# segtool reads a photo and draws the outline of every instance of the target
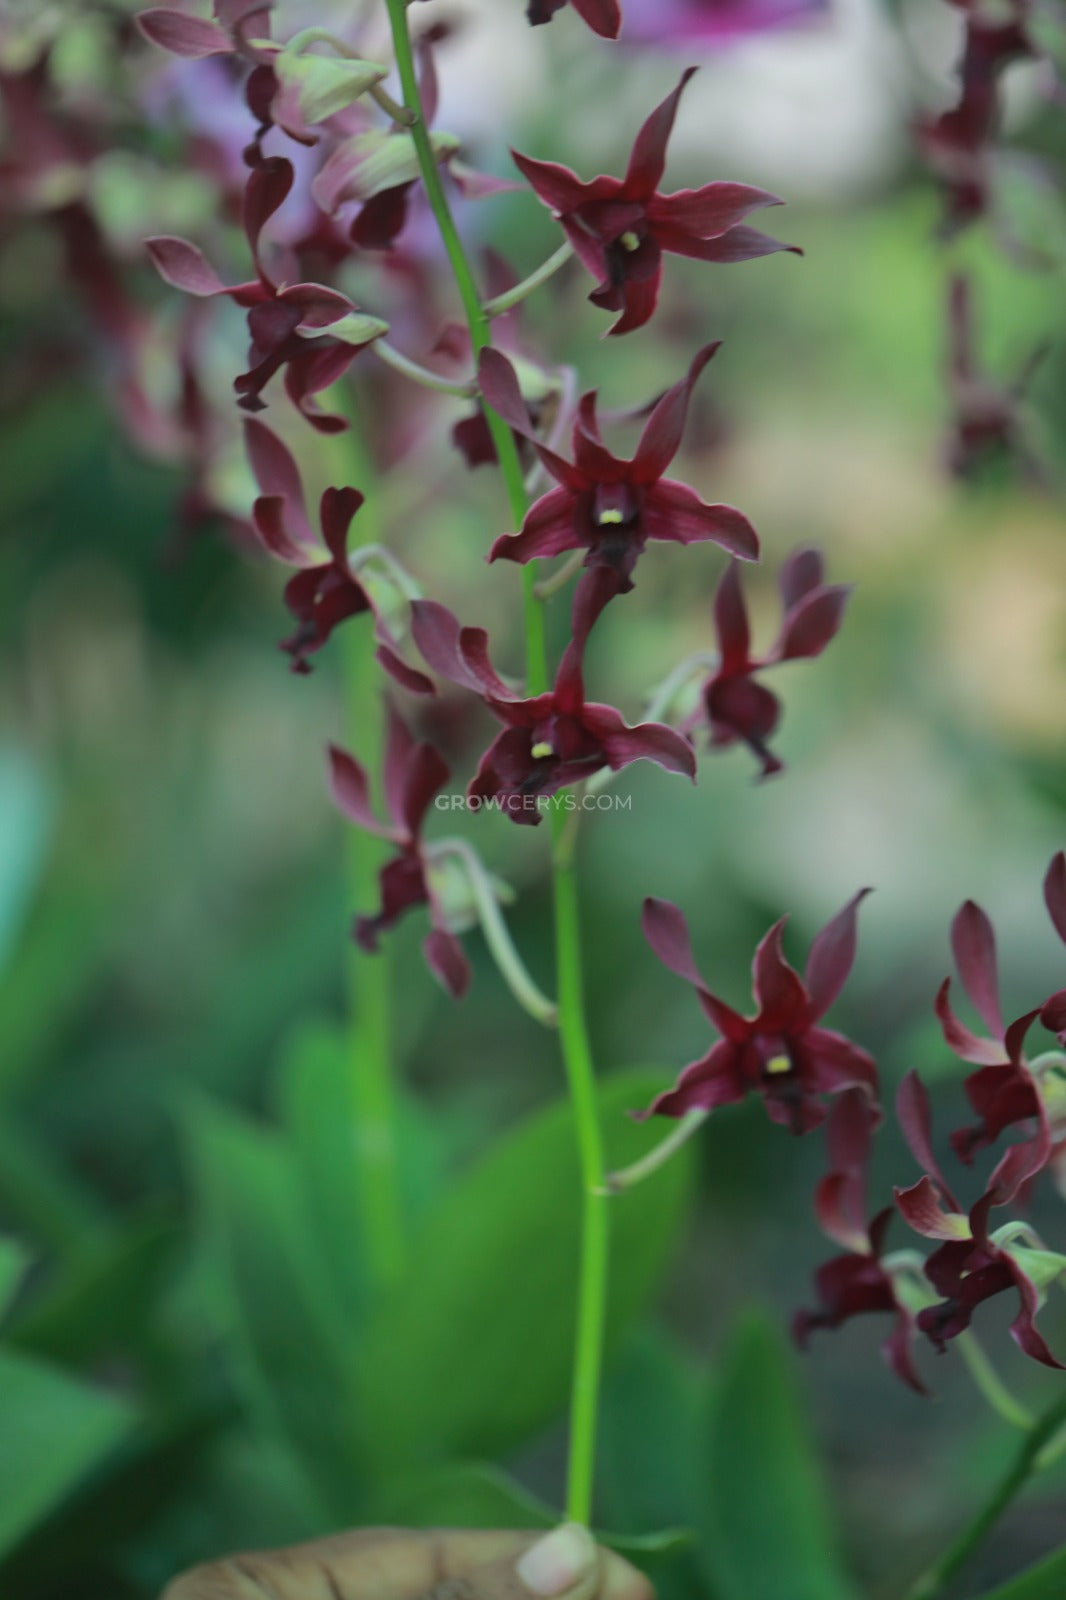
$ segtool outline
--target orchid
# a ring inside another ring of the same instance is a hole
[[[691,1110],[709,1111],[741,1100],[751,1093],[760,1095],[770,1119],[801,1135],[825,1119],[825,1096],[857,1088],[871,1107],[876,1103],[878,1079],[873,1057],[839,1033],[817,1026],[844,986],[855,957],[857,908],[868,891],[863,889],[847,903],[813,940],[802,980],[782,954],[783,918],[760,941],[753,962],[753,987],[758,1010],[752,1018],[741,1015],[707,989],[694,961],[687,923],[680,909],[665,900],[649,898],[644,903],[643,932],[661,962],[694,986],[703,1011],[721,1037],[708,1054],[686,1067],[674,1087],[657,1096],[645,1114],[679,1117]]]
[[[534,503],[517,535],[499,537],[490,549],[489,560],[505,559],[522,563],[579,548],[588,549],[584,565],[610,568],[619,593],[632,589],[632,573],[648,538],[682,544],[712,541],[745,560],[757,558],[759,540],[749,520],[732,506],[704,503],[689,486],[662,476],[680,446],[692,388],[719,344],[705,345],[693,359],[686,377],[665,393],[651,412],[632,460],[618,459],[605,448],[597,423],[595,390],[582,396],[573,430],[573,463],[567,462],[537,440],[512,367],[499,351],[485,350],[479,369],[481,390],[489,404],[517,433],[530,439],[544,466],[559,485]]]
[[[624,180],[602,175],[587,183],[563,165],[534,159],[513,151],[514,160],[540,200],[553,211],[581,263],[600,282],[588,299],[601,308],[621,313],[609,331],[617,336],[640,328],[651,318],[658,300],[665,252],[717,263],[742,262],[781,251],[802,252],[744,224],[743,219],[753,210],[782,203],[774,194],[746,184],[716,181],[697,189],[664,194],[657,189],[665,167],[666,149],[681,95],[696,69],[687,69],[674,91],[651,113],[637,134]]]

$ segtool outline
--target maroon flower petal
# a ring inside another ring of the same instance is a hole
[[[722,504],[705,504],[691,487],[674,480],[662,479],[646,491],[643,519],[647,537],[684,544],[705,541],[714,542],[739,559],[753,561],[759,557],[759,542],[757,533],[747,518],[735,508]]]
[[[876,1064],[868,1052],[834,1030],[814,1028],[807,1033],[804,1040],[804,1049],[808,1059],[811,1087],[818,1094],[835,1094],[847,1089],[862,1089],[868,1106],[872,1108],[876,1100],[878,1085]],[[870,1113],[879,1121],[881,1112],[877,1110]]]
[[[904,1219],[913,1230],[923,1236],[948,1241],[970,1240],[969,1227],[965,1216],[955,1211],[946,1211],[941,1203],[941,1192],[930,1177],[924,1175],[915,1185],[905,1189],[896,1187],[894,1193],[897,1206]]]
[[[804,981],[810,1002],[812,1020],[816,1021],[829,1009],[842,989],[854,963],[857,935],[857,910],[863,899],[872,891],[863,887],[823,928],[812,943],[806,966]]]
[[[612,336],[619,336],[645,325],[651,318],[656,308],[661,280],[661,268],[657,267],[653,275],[646,278],[627,277],[621,286],[624,308],[622,314],[607,332]],[[606,305],[606,299],[597,291],[588,297],[594,304]]]
[[[919,1166],[936,1179],[955,1212],[961,1210],[942,1174],[933,1152],[931,1140],[931,1115],[928,1094],[916,1072],[912,1070],[905,1075],[897,1091],[896,1110],[898,1120],[908,1146]]]
[[[588,202],[607,198],[615,186],[609,179],[597,179],[586,185],[572,170],[558,163],[543,161],[528,157],[512,149],[511,153],[513,160],[540,200],[557,214],[572,212]]]
[[[697,239],[680,229],[667,224],[659,224],[656,228],[656,236],[663,251],[709,262],[724,264],[734,264],[759,258],[780,252],[803,254],[802,248],[785,243],[742,223],[713,238],[705,240]]]
[[[456,999],[462,998],[468,989],[471,976],[471,968],[458,939],[454,934],[442,929],[432,929],[424,941],[423,950],[427,965],[449,994]]]
[[[410,194],[414,186],[415,179],[383,190],[366,200],[350,226],[349,237],[361,249],[385,251],[392,248],[407,223]]]
[[[1061,1370],[1065,1364],[1056,1359],[1035,1326],[1034,1318],[1040,1307],[1040,1297],[1035,1285],[1010,1253],[1005,1251],[1003,1255],[1021,1299],[1021,1308],[1010,1328],[1010,1333],[1025,1354],[1047,1366]]]
[[[696,771],[696,758],[691,743],[675,730],[661,723],[646,723],[631,727],[621,726],[617,731],[605,733],[602,738],[603,749],[609,766],[616,771],[639,759],[651,760],[668,771],[686,775],[695,781]],[[594,714],[611,708],[586,706],[587,722],[594,725]]]
[[[685,377],[666,392],[656,404],[643,430],[633,461],[635,482],[653,483],[661,477],[680,447],[692,391],[699,376],[720,347],[722,341],[716,340],[702,347],[695,355]]]
[[[431,745],[423,743],[412,751],[404,777],[400,802],[399,816],[412,839],[418,838],[425,814],[433,797],[450,777],[450,769],[438,751]]]
[[[571,0],[574,9],[597,35],[611,39],[618,39],[622,24],[622,14],[618,0]]]
[[[258,273],[265,282],[270,281],[261,264],[259,253],[259,237],[264,226],[281,206],[291,190],[294,178],[294,170],[291,163],[284,157],[269,157],[253,168],[244,191],[242,210],[243,223]]]
[[[1039,1116],[1039,1096],[1029,1073],[1010,1062],[982,1067],[967,1077],[964,1088],[971,1105],[981,1120],[978,1125],[952,1132],[950,1141],[955,1152],[965,1164],[970,1164],[977,1152],[996,1140],[1006,1128]]]
[[[1060,938],[1066,943],[1066,853],[1059,851],[1053,858],[1048,868],[1043,884],[1045,901],[1050,918]]]
[[[244,438],[247,455],[261,493],[268,496],[281,496],[290,519],[294,521],[298,510],[302,521],[301,536],[311,538],[310,526],[303,514],[304,492],[298,467],[289,449],[273,431],[260,421],[248,417],[244,422]]]
[[[750,628],[738,563],[731,561],[720,580],[714,597],[713,617],[720,653],[720,671],[725,674],[739,673],[747,668],[750,658]]]
[[[715,181],[695,190],[682,190],[669,195],[653,195],[646,204],[648,218],[657,227],[664,224],[699,239],[717,237],[739,224],[746,215],[755,209],[782,204],[780,198],[760,188],[728,181]]]
[[[375,654],[379,663],[401,687],[412,694],[433,695],[437,692],[432,682],[426,675],[411,667],[402,659],[390,644],[382,642],[378,645]]]
[[[233,292],[223,283],[198,248],[176,236],[155,236],[146,240],[146,247],[158,273],[166,282],[183,291],[201,297],[208,297]]]
[[[432,669],[440,675],[483,696],[488,694],[504,702],[515,700],[514,695],[492,669],[487,657],[487,637],[484,630],[462,626],[447,608],[437,602],[419,599],[412,603],[412,636],[418,649]]]
[[[638,1121],[654,1115],[680,1117],[695,1109],[709,1111],[744,1099],[748,1086],[742,1070],[740,1053],[733,1043],[723,1040],[716,1043],[705,1057],[685,1068],[673,1088],[656,1097],[646,1111],[638,1115]]]
[[[676,974],[699,988],[703,988],[703,981],[695,964],[687,920],[681,910],[674,903],[655,897],[647,897],[643,903],[642,916],[642,930],[645,938],[661,962]]]
[[[998,994],[998,978],[994,929],[985,912],[969,899],[962,905],[951,924],[951,942],[955,961],[965,990],[976,1010],[994,1037],[1000,1040],[1004,1032]]]
[[[657,188],[664,171],[667,145],[673,128],[681,95],[697,68],[688,68],[683,73],[675,89],[658,105],[641,126],[633,146],[624,181],[624,192],[627,198],[649,199]]]
[[[315,564],[318,553],[301,544],[290,532],[288,509],[285,501],[278,495],[260,496],[253,504],[252,525],[267,553],[289,565],[302,568]]]
[[[828,1236],[849,1250],[865,1250],[868,1244],[865,1197],[866,1178],[871,1146],[872,1122],[868,1100],[861,1091],[848,1091],[840,1095],[831,1112],[827,1126],[827,1143],[830,1171],[818,1186],[815,1198],[815,1210],[821,1227]]]
[[[137,14],[135,22],[146,39],[171,53],[188,58],[200,58],[215,54],[232,53],[234,46],[229,36],[212,22],[162,8],[153,8]]]
[[[821,588],[805,595],[786,615],[780,637],[767,658],[772,661],[783,661],[816,657],[823,651],[839,630],[851,591],[850,585]]]
[[[824,564],[820,551],[812,547],[805,547],[792,552],[781,567],[777,578],[785,612],[790,611],[809,593],[823,584]]]
[[[782,936],[787,918],[782,918],[770,929],[757,946],[753,963],[753,991],[760,1010],[756,1025],[760,1032],[773,1033],[789,1032],[803,1027],[809,1016],[808,998],[800,978],[784,957],[782,947]]]
[[[1004,1047],[994,1040],[978,1037],[957,1018],[949,1002],[950,979],[945,979],[941,985],[935,1001],[935,1009],[945,1040],[949,1047],[960,1059],[979,1065],[1003,1064],[1005,1060]]]
[[[328,748],[330,772],[330,792],[335,805],[350,822],[380,837],[396,839],[394,832],[381,824],[375,816],[370,800],[368,778],[365,770],[355,758],[331,743]]]
[[[346,570],[348,534],[351,522],[365,498],[361,492],[351,487],[329,487],[322,494],[320,505],[320,520],[324,541],[336,563]]]
[[[491,547],[488,558],[490,562],[501,559],[524,563],[534,559],[548,558],[577,547],[580,542],[575,532],[574,517],[575,500],[571,489],[557,486],[543,496],[530,508],[519,534],[498,536]]]
[[[1066,1031],[1066,989],[1062,989],[1053,994],[1045,1003],[1040,1012],[1040,1019],[1043,1026],[1051,1032],[1062,1036]]]

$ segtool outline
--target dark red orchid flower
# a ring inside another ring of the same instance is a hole
[[[387,330],[375,319],[366,320],[366,337],[357,340],[329,338],[327,329],[356,314],[356,307],[345,295],[318,283],[277,284],[264,265],[260,250],[261,231],[289,194],[293,180],[293,166],[285,158],[273,157],[260,161],[249,175],[243,206],[244,227],[257,273],[256,279],[227,287],[195,246],[180,238],[160,235],[146,242],[155,267],[167,282],[188,293],[202,297],[226,296],[247,310],[250,337],[249,370],[236,378],[234,386],[242,409],[254,412],[264,409],[261,392],[276,372],[284,368],[286,392],[307,420],[321,432],[337,432],[348,427],[344,418],[319,412],[312,397],[338,380],[360,349]]]
[[[699,709],[684,723],[684,731],[691,734],[706,721],[712,748],[724,748],[741,741],[760,759],[763,778],[783,770],[783,764],[766,743],[778,726],[782,708],[776,695],[755,679],[757,674],[781,662],[818,657],[838,632],[852,586],[825,584],[822,555],[812,547],[795,551],[782,566],[778,579],[784,614],[778,637],[764,656],[752,656],[750,625],[737,563],[731,563],[718,585],[712,612],[720,659],[714,671],[702,686]]]
[[[664,252],[726,264],[745,261],[784,250],[800,254],[798,250],[743,224],[742,219],[757,208],[783,203],[778,198],[759,188],[731,182],[712,182],[698,189],[661,194],[657,187],[664,172],[666,149],[682,91],[696,69],[686,70],[676,88],[651,114],[637,134],[624,180],[602,175],[585,184],[565,165],[535,160],[512,150],[512,157],[540,200],[554,212],[583,266],[601,281],[588,299],[601,308],[621,313],[609,331],[617,336],[641,327],[651,318],[657,304]]]
[[[1024,1353],[1048,1366],[1062,1368],[1035,1326],[1034,1318],[1041,1305],[1041,1287],[1032,1274],[1045,1261],[1066,1264],[1062,1259],[1040,1250],[999,1241],[988,1233],[989,1210],[1012,1202],[1047,1164],[1052,1146],[1046,1118],[1041,1114],[1038,1131],[1031,1140],[1011,1146],[997,1164],[982,1195],[966,1214],[951,1192],[933,1153],[928,1095],[913,1071],[902,1081],[897,1102],[898,1118],[909,1146],[925,1175],[908,1189],[895,1189],[896,1205],[911,1229],[940,1243],[923,1267],[927,1278],[942,1300],[918,1313],[917,1326],[942,1353],[949,1341],[967,1328],[978,1305],[1002,1292],[1017,1291],[1021,1307],[1009,1331]],[[1025,1031],[1038,1014],[1034,1011],[1013,1026]]]
[[[283,599],[299,625],[295,633],[279,645],[292,659],[292,670],[303,675],[311,671],[310,657],[322,648],[341,621],[364,612],[374,613],[379,663],[410,693],[433,694],[431,680],[402,661],[395,641],[362,584],[351,569],[347,550],[349,526],[365,497],[353,488],[327,488],[320,499],[319,522],[327,560],[306,515],[303,487],[296,462],[283,442],[256,418],[245,421],[245,446],[261,493],[253,508],[253,527],[266,553],[298,570],[286,586]]]
[[[826,1124],[830,1170],[817,1187],[815,1209],[823,1231],[846,1251],[822,1265],[814,1275],[820,1307],[817,1311],[798,1311],[793,1321],[793,1336],[804,1349],[812,1331],[822,1328],[835,1329],[854,1316],[874,1312],[894,1313],[895,1327],[881,1348],[885,1359],[895,1374],[918,1393],[927,1393],[914,1365],[913,1350],[916,1328],[914,1315],[900,1299],[893,1276],[882,1264],[885,1236],[894,1211],[889,1205],[867,1223],[866,1190],[873,1123],[867,1098],[860,1090],[847,1090],[837,1098]]]
[[[622,16],[619,0],[569,0],[575,11],[587,24],[594,33],[606,38],[617,39],[621,28]],[[548,23],[555,14],[567,4],[567,0],[528,0],[526,16],[533,26]]]
[[[553,690],[525,700],[499,678],[489,662],[486,633],[480,628],[462,627],[446,607],[427,600],[413,604],[412,634],[425,660],[438,674],[477,693],[505,727],[482,757],[467,796],[478,805],[501,810],[518,824],[537,825],[541,820],[540,800],[608,768],[616,772],[637,759],[650,759],[667,770],[695,777],[695,760],[690,744],[673,730],[657,722],[630,727],[615,708],[585,700],[581,658],[588,631],[604,600],[588,590],[576,597],[573,639],[564,654]]]
[[[615,458],[604,446],[597,423],[595,390],[582,396],[573,432],[574,463],[567,462],[536,440],[514,370],[499,350],[484,349],[479,364],[479,378],[485,401],[519,434],[531,440],[543,464],[558,484],[532,506],[519,533],[496,539],[488,559],[507,559],[522,563],[586,547],[586,566],[608,567],[615,574],[617,592],[631,590],[633,570],[648,538],[684,544],[712,540],[742,559],[756,560],[760,546],[754,529],[744,514],[725,504],[706,505],[688,485],[662,477],[681,443],[691,393],[696,380],[719,346],[718,341],[702,348],[693,359],[686,377],[664,394],[651,412],[632,460]]]
[[[973,479],[985,466],[1004,461],[1011,463],[1034,484],[1046,480],[1046,471],[1026,443],[1023,410],[1026,393],[1048,349],[1043,343],[1026,359],[1012,384],[1001,384],[988,377],[978,366],[974,349],[973,316],[969,281],[960,274],[950,280],[948,310],[949,338],[948,382],[953,414],[945,452],[948,469],[959,479]]]
[[[925,159],[943,183],[946,202],[942,233],[949,238],[987,212],[991,185],[991,149],[998,131],[1001,112],[1001,79],[1005,69],[1015,61],[1039,55],[1025,28],[1026,0],[1013,0],[1007,9],[1015,15],[994,20],[982,14],[980,0],[953,0],[966,15],[965,45],[959,71],[961,89],[958,103],[937,117],[921,120],[916,127],[917,141]]]
[[[149,41],[173,54],[192,59],[235,52],[257,60],[257,56],[249,40],[268,38],[270,33],[270,14],[275,0],[215,0],[212,10],[214,20],[201,19],[169,8],[152,8],[137,14],[136,24]]]
[[[878,1083],[875,1063],[867,1053],[840,1034],[817,1025],[841,991],[855,958],[857,909],[868,890],[856,894],[821,931],[812,943],[803,980],[789,965],[782,952],[783,918],[770,929],[756,950],[753,968],[754,992],[759,1011],[750,1019],[739,1014],[707,990],[694,962],[686,919],[676,905],[652,897],[644,903],[643,931],[661,962],[694,986],[705,1014],[722,1037],[707,1055],[686,1067],[674,1087],[658,1096],[645,1114],[679,1117],[694,1109],[709,1111],[741,1100],[751,1092],[761,1096],[770,1119],[801,1135],[819,1124],[827,1114],[823,1097],[850,1089],[860,1090],[875,1115]]]
[[[470,983],[470,968],[458,938],[448,925],[446,914],[434,889],[421,838],[422,826],[433,797],[450,777],[449,767],[431,744],[415,742],[401,717],[390,706],[383,778],[389,824],[380,823],[371,807],[367,774],[355,757],[333,745],[329,747],[331,792],[338,808],[353,824],[395,845],[396,853],[380,871],[381,908],[376,914],[356,917],[352,936],[364,951],[376,952],[379,935],[393,926],[411,906],[428,905],[431,929],[422,946],[428,966],[452,997],[461,998]]]
[[[964,1090],[980,1122],[952,1133],[951,1144],[956,1153],[966,1164],[1010,1127],[1029,1123],[1047,1113],[1040,1083],[1024,1056],[1024,1042],[1034,1013],[1005,1026],[1000,1001],[994,928],[985,912],[972,901],[966,901],[952,921],[951,942],[955,963],[965,992],[988,1030],[987,1035],[977,1035],[956,1016],[950,1000],[950,979],[945,979],[938,993],[935,1008],[947,1045],[959,1058],[979,1068],[965,1080]],[[1066,855],[1059,851],[1050,864],[1044,880],[1044,898],[1053,924],[1066,943]],[[1051,996],[1038,1011],[1040,1022],[1063,1041],[1066,1033],[1066,989]]]

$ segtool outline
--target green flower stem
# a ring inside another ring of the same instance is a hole
[[[595,1075],[584,1010],[578,888],[574,868],[575,822],[558,807],[552,808],[554,910],[559,1024],[563,1055],[575,1118],[583,1187],[582,1238],[571,1406],[567,1493],[567,1519],[588,1526],[591,1519],[599,1394],[606,1315],[609,1248],[609,1196],[606,1191],[605,1160],[596,1093]]]
[[[383,949],[374,957],[353,946],[347,956],[349,1082],[354,1151],[354,1172],[368,1272],[373,1283],[385,1287],[401,1277],[406,1261],[406,1234],[399,1168],[398,1096],[393,1074],[391,951]],[[375,641],[366,628],[343,629],[340,638],[345,646],[343,688],[346,740],[360,755],[373,783],[378,776],[376,754],[381,732],[379,704],[381,671],[375,658]],[[351,551],[353,569],[369,559],[386,557],[378,536],[379,497],[373,492],[374,467],[364,443],[365,437],[350,389],[343,402],[353,426],[336,440],[338,482],[350,475],[367,494],[356,525],[365,536],[362,544]],[[346,829],[346,878],[350,904],[357,908],[373,904],[378,893],[377,877],[383,854],[382,842],[359,828]],[[367,722],[373,722],[374,754],[367,748]]]
[[[642,1158],[625,1168],[610,1172],[606,1177],[605,1189],[608,1194],[621,1193],[649,1177],[663,1165],[687,1142],[709,1117],[709,1112],[699,1108],[688,1110],[678,1121],[669,1134],[657,1144]]]
[[[558,1019],[564,1061],[574,1109],[583,1184],[583,1213],[567,1498],[567,1517],[588,1524],[591,1512],[600,1367],[605,1320],[609,1230],[604,1163],[593,1066],[584,1014],[578,898],[573,868],[574,833],[565,812],[554,806],[551,813]],[[489,319],[452,217],[422,111],[404,0],[386,0],[404,101],[415,119],[411,126],[421,174],[466,315],[475,357],[492,342]],[[522,568],[528,687],[532,695],[544,692],[549,684],[544,610],[535,592],[536,562]],[[521,463],[511,429],[486,405],[485,415],[497,453],[515,528],[525,519],[527,500]]]
[[[572,245],[567,240],[530,275],[508,290],[484,303],[483,309],[486,316],[492,318],[502,314],[516,305],[549,280],[574,254]]]
[[[1038,1468],[1044,1449],[1066,1421],[1066,1400],[1062,1400],[1036,1421],[1028,1433],[1009,1470],[994,1488],[977,1514],[940,1559],[924,1572],[908,1592],[908,1600],[934,1600],[995,1525]]]
[[[975,1385],[994,1411],[1015,1428],[1026,1430],[1034,1425],[1034,1417],[1010,1392],[995,1369],[981,1344],[971,1330],[966,1330],[958,1336],[956,1343]]]
[[[455,382],[431,371],[412,360],[383,339],[372,341],[370,348],[384,363],[421,386],[441,393],[473,399],[477,393],[476,382]]]

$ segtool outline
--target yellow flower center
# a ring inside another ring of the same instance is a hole
[[[551,743],[545,740],[534,743],[531,749],[531,755],[533,759],[540,759],[551,757],[554,753]]]
[[[628,230],[620,236],[619,242],[625,250],[632,253],[639,249],[641,242],[639,236],[631,230]]]
[[[779,1054],[770,1058],[765,1064],[765,1071],[772,1075],[779,1075],[789,1072],[792,1066],[790,1058],[784,1054]]]
[[[617,508],[607,508],[599,511],[597,519],[599,525],[604,526],[622,524],[624,519],[622,511]]]

